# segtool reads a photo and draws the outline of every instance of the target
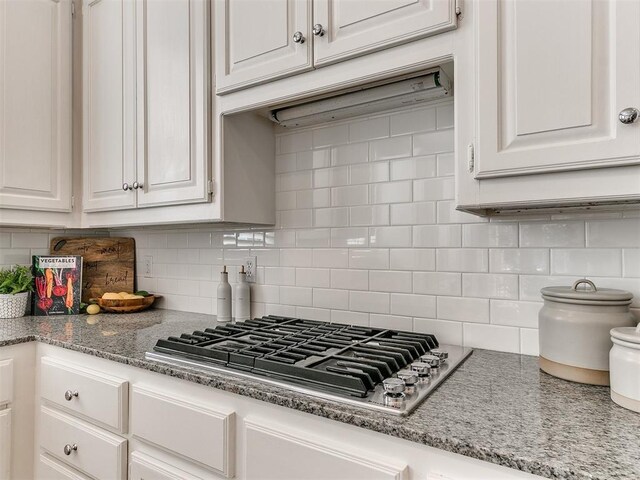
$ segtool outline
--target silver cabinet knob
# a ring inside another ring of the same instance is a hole
[[[138,189],[143,187],[143,185],[142,183],[138,183],[136,180],[132,185],[133,190],[134,189]]]
[[[312,31],[314,36],[318,36],[320,37],[324,36],[325,32],[325,30],[321,24],[315,24],[313,27]]]
[[[398,396],[402,395],[405,389],[405,382],[398,378],[388,378],[383,381],[383,386],[386,394],[393,396]]]
[[[295,43],[302,44],[305,42],[305,38],[301,31],[296,31],[293,35],[293,42]]]
[[[637,121],[637,120],[640,115],[640,111],[636,108],[630,107],[622,110],[619,114],[619,119],[621,123],[626,124],[631,124]]]
[[[79,395],[78,391],[67,390],[64,395],[65,399],[65,400],[70,401],[75,397],[77,398]]]
[[[75,443],[71,445],[69,444],[67,444],[65,445],[63,450],[65,455],[69,456],[73,451],[77,451],[78,449],[77,443],[76,445]]]
[[[124,184],[123,182],[122,189],[125,191],[131,190],[132,188],[129,184],[125,182]]]

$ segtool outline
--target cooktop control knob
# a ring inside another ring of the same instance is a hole
[[[388,378],[383,381],[383,385],[385,392],[385,394],[394,397],[399,397],[404,396],[403,392],[405,391],[405,382],[398,378]]]
[[[436,356],[440,358],[441,363],[445,363],[448,358],[448,352],[439,350],[440,349],[432,349],[429,353]]]
[[[410,370],[401,370],[397,372],[397,378],[401,379],[404,383],[406,387],[411,387],[415,385],[418,381],[418,373],[414,371]]]
[[[415,362],[411,364],[411,370],[417,373],[420,378],[427,378],[430,376],[431,372],[431,367],[428,363],[422,362]]]
[[[421,357],[420,358],[421,362],[427,363],[430,367],[430,368],[437,369],[440,367],[441,361],[439,357],[435,355],[429,354],[428,354]]]

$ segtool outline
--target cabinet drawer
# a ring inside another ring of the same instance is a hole
[[[90,480],[88,477],[59,462],[46,454],[41,454],[38,467],[37,479],[41,480]]]
[[[151,479],[156,480],[202,480],[201,478],[190,474],[180,469],[174,467],[143,453],[135,451],[131,454],[130,463],[130,471],[129,480],[147,480]]]
[[[56,458],[93,477],[101,479],[126,479],[127,445],[126,440],[113,434],[63,413],[46,407],[41,407],[40,429],[40,446]],[[64,454],[65,445],[77,446],[77,450],[72,450],[69,455]]]
[[[128,382],[124,380],[78,366],[63,364],[57,360],[44,356],[41,361],[40,388],[40,393],[43,398],[67,410],[85,417],[101,425],[115,429],[119,432],[125,433],[128,419]],[[72,395],[65,395],[68,391]]]
[[[7,480],[11,478],[11,458],[12,436],[11,421],[12,411],[8,407],[7,409],[0,410],[0,480]]]
[[[199,463],[229,477],[233,476],[234,424],[234,412],[227,409],[214,409],[209,406],[197,405],[169,394],[165,394],[135,386],[132,388],[131,411],[131,433],[138,438]]]
[[[10,359],[0,361],[0,405],[6,404],[12,402],[13,394],[13,361],[14,360]]]

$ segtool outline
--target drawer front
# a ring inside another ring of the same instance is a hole
[[[9,359],[5,360],[0,360],[0,405],[11,403],[13,398],[13,359]]]
[[[131,454],[130,463],[130,471],[129,480],[202,480],[201,478],[190,474],[180,469],[174,467],[143,453],[135,451]]]
[[[234,454],[234,412],[226,409],[213,409],[208,406],[198,405],[179,399],[174,396],[134,386],[132,390],[131,407],[131,432],[135,437],[204,465],[226,476],[233,476]],[[192,433],[198,431],[198,436]]]
[[[9,480],[11,477],[11,458],[12,436],[11,422],[12,412],[10,408],[0,410],[0,480]]]
[[[57,461],[47,454],[41,454],[40,457],[37,476],[38,480],[90,480],[90,478]]]
[[[125,433],[128,421],[128,381],[78,366],[64,364],[57,360],[49,357],[43,357],[41,361],[40,390],[42,398],[76,414],[83,416],[90,420],[108,428],[112,428],[121,433]]]
[[[125,439],[61,412],[42,406],[41,410],[40,427],[40,446],[54,457],[83,472],[93,477],[101,479],[126,479],[127,443]],[[67,455],[64,450],[66,445],[78,447]]]

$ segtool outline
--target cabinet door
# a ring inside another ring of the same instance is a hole
[[[216,0],[215,4],[216,88],[217,93],[224,93],[312,69],[311,0]],[[295,32],[300,32],[306,40],[302,43],[296,43],[293,39]]]
[[[0,5],[0,205],[4,208],[67,212],[71,210],[71,88],[72,84],[71,49],[72,29],[70,0],[1,0]]]
[[[0,411],[0,480],[9,480],[11,477],[11,449],[12,445],[11,428],[11,409],[8,408]]]
[[[534,0],[484,0],[477,3],[477,113],[476,178],[484,178],[635,164],[640,163],[640,122],[622,125],[617,114],[626,107],[640,108],[640,30],[636,27],[640,16],[640,3],[614,0],[541,2]]]
[[[135,180],[135,94],[135,0],[84,0],[83,7],[83,184],[84,191],[83,206],[84,211],[110,210],[135,207],[136,196],[134,190],[123,190],[123,184],[132,184]]]
[[[130,456],[129,480],[199,480],[201,479],[182,470],[140,452],[134,451]]]
[[[308,480],[343,479],[358,480],[408,480],[408,469],[406,465],[388,461],[373,453],[363,455],[364,452],[355,452],[352,446],[343,442],[336,442],[335,438],[321,438],[312,436],[307,432],[301,432],[248,419],[244,421],[246,426],[245,435],[245,474],[247,480],[295,480],[304,478]]]
[[[138,191],[138,207],[208,201],[207,182],[210,161],[208,109],[209,105],[209,3],[204,0],[137,0],[138,111],[138,136],[137,181],[143,185]]]
[[[421,38],[455,28],[457,24],[457,17],[455,11],[455,0],[314,0],[313,23],[323,25],[325,35],[314,37],[314,62],[315,66],[332,63]]]

